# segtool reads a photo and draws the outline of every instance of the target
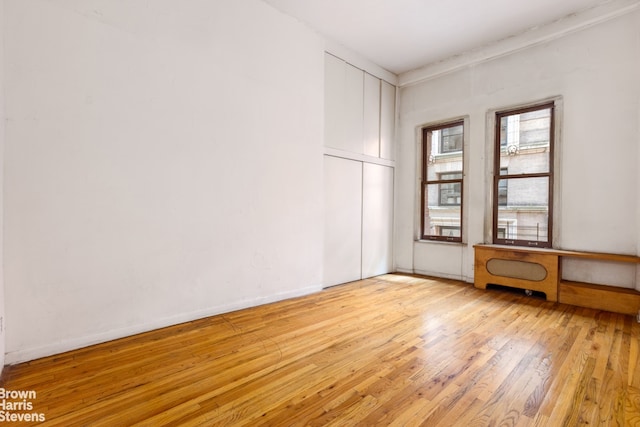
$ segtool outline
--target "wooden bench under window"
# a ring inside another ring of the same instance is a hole
[[[640,257],[630,255],[534,248],[482,244],[473,246],[475,250],[474,287],[486,290],[487,285],[492,284],[540,292],[544,293],[548,301],[557,301],[563,303],[627,314],[637,315],[640,308],[640,292],[630,289],[606,285],[567,281],[562,279],[562,259],[568,258],[627,263],[640,263]]]

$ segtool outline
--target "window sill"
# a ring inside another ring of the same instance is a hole
[[[456,241],[447,241],[437,240],[421,239],[417,239],[413,241],[416,243],[421,244],[425,243],[430,244],[441,244],[445,245],[462,246],[468,246],[468,243],[463,241],[462,242]]]

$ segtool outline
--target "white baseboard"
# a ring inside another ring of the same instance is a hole
[[[450,274],[439,272],[430,271],[422,270],[415,270],[414,273],[420,275],[435,277],[439,278],[455,280],[462,281],[470,283],[473,283],[473,279],[462,275],[456,274]]]
[[[439,278],[456,280],[463,281],[467,283],[473,283],[475,278],[461,275],[457,275],[445,274],[441,272],[434,272],[423,270],[406,269],[400,268],[396,268],[395,272],[403,274],[414,274]]]
[[[268,296],[260,297],[253,299],[234,302],[201,310],[180,314],[159,319],[154,319],[145,323],[80,337],[61,341],[37,347],[8,351],[5,355],[5,364],[9,365],[20,363],[69,351],[145,332],[199,319],[283,300],[311,294],[322,290],[321,285],[316,285]]]

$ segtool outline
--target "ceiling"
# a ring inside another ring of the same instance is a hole
[[[333,42],[342,45],[380,66],[398,75],[522,33],[580,12],[586,11],[617,0],[263,0],[284,13],[301,21]]]

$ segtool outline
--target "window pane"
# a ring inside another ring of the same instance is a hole
[[[507,180],[503,179],[499,181],[498,188],[498,205],[500,206],[504,206],[508,204],[508,185]],[[506,168],[500,170],[500,175],[506,175],[507,173]]]
[[[443,183],[439,184],[440,188],[440,205],[461,205],[461,183]]]
[[[451,172],[449,173],[444,173],[440,174],[439,180],[445,180],[462,179],[462,172]]]
[[[460,238],[461,234],[460,233],[460,227],[458,226],[440,226],[439,229],[439,235],[447,237],[455,237]]]
[[[499,179],[498,188],[504,188],[507,196],[504,205],[499,198],[497,237],[501,239],[514,240],[527,240],[548,242],[549,198],[549,177],[540,177],[538,178],[521,178]]]
[[[551,112],[551,107],[530,112],[500,116],[500,168],[507,169],[507,174],[512,175],[531,173],[545,173],[550,171]]]
[[[461,151],[463,147],[463,126],[459,125],[453,127],[445,128],[440,131],[440,141],[441,153],[447,153],[455,151]]]
[[[427,163],[427,181],[434,181],[446,179],[460,179],[462,176],[461,172],[463,165],[463,159],[462,152],[455,152],[457,153],[444,156],[429,156]]]
[[[460,183],[444,183],[440,184],[429,184],[425,186],[424,228],[423,234],[427,236],[438,236],[456,238],[460,238],[461,220],[461,204]]]
[[[453,129],[459,129],[462,131],[462,125],[452,128],[446,128],[427,132],[427,140],[425,157],[427,173],[426,180],[431,181],[454,178],[453,174],[458,173],[461,179],[461,173],[463,162],[462,139],[462,133],[458,135],[449,135],[443,137],[444,132]],[[448,147],[459,145],[459,149],[443,151],[443,138],[447,141],[444,145]],[[459,144],[452,141],[454,137],[459,139]],[[447,177],[442,177],[447,174]]]

